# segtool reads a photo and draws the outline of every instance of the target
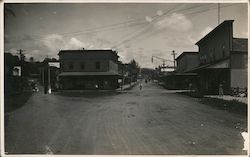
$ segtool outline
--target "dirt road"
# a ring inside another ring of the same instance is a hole
[[[246,128],[247,123],[246,117],[213,108],[199,103],[197,99],[192,98],[170,92],[152,83],[143,86],[143,90],[140,91],[138,86],[131,90],[120,93],[119,92],[91,94],[81,94],[75,97],[67,95],[54,94],[50,95],[45,95],[41,92],[34,94],[24,107],[9,114],[5,134],[6,151],[10,154],[30,153],[39,154],[104,154],[108,155],[117,154],[141,154],[152,154],[181,155],[185,154],[189,155],[194,154],[212,155],[219,154],[247,154],[243,151],[244,141],[241,135],[241,131],[235,126],[239,125]]]

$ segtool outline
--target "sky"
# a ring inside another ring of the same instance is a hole
[[[126,63],[133,59],[137,61],[141,67],[150,68],[154,68],[162,64],[162,60],[156,59],[152,62],[150,57],[155,56],[173,61],[173,57],[171,54],[173,50],[179,55],[185,51],[198,51],[198,47],[194,44],[198,41],[218,25],[218,3],[124,3],[32,3],[20,3],[16,4],[12,3],[5,3],[5,8],[10,8],[14,13],[14,15],[7,11],[5,15],[4,32],[4,51],[16,54],[18,49],[23,49],[27,59],[33,56],[36,61],[42,61],[45,57],[58,58],[58,54],[59,50],[72,49],[112,49],[117,51],[121,61]],[[220,3],[220,23],[226,20],[235,20],[233,24],[233,31],[234,37],[243,38],[248,38],[248,3]],[[166,62],[167,65],[173,65],[173,62]]]

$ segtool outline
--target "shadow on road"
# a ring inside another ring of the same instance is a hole
[[[32,93],[33,92],[27,91],[23,92],[22,93],[9,95],[5,94],[4,98],[5,113],[7,112],[11,112],[23,106],[28,100],[31,97]]]

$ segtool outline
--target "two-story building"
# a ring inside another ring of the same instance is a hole
[[[183,52],[183,53],[179,55],[176,59],[177,65],[176,71],[179,72],[187,72],[192,69],[198,66],[199,64],[198,52]]]
[[[200,82],[200,88],[203,93],[214,94],[218,93],[219,84],[223,85],[224,93],[229,94],[233,88],[247,89],[247,51],[248,53],[247,44],[247,39],[233,37],[233,24],[234,20],[226,20],[219,25],[205,36],[196,43],[199,48],[199,54],[198,52],[199,62],[200,62],[198,67],[191,70],[193,72],[197,72],[199,76]]]
[[[119,57],[115,51],[109,50],[88,50],[82,49],[84,50],[61,50],[58,55],[59,55],[60,68],[59,81],[59,85],[61,89],[115,89],[119,87],[118,80],[119,75],[118,68],[118,59]]]
[[[168,73],[165,77],[164,75],[165,84],[166,88],[171,89],[195,89],[197,86],[197,75],[196,73],[188,72],[192,69],[198,66],[199,65],[198,52],[183,52],[183,53],[179,55],[176,59],[177,66],[175,71],[173,72]]]

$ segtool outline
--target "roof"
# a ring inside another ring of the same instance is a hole
[[[216,33],[216,31],[217,31],[223,27],[223,26],[227,25],[231,25],[234,21],[235,20],[226,20],[224,21],[219,25],[216,27],[210,32],[197,42],[196,45],[198,45],[203,41],[212,35]]]
[[[167,75],[160,76],[163,78],[168,77],[181,76],[196,76],[199,74],[195,73],[182,73],[170,72],[172,73],[168,73]]]
[[[109,71],[107,72],[63,72],[58,75],[60,76],[117,76],[120,74],[113,72]]]
[[[198,55],[198,52],[191,51],[189,52],[184,52],[179,55],[176,59],[177,60],[181,58],[185,55]]]
[[[196,72],[202,70],[210,69],[214,69],[219,68],[217,69],[222,68],[229,68],[229,58],[226,58],[222,59],[218,61],[213,63],[209,63],[204,65],[199,66],[189,70],[189,72]],[[223,67],[220,67],[221,66]]]
[[[84,49],[80,50],[60,50],[58,54],[59,55],[63,54],[64,53],[112,53],[117,55],[117,52],[110,49],[98,49],[100,50],[96,49],[92,49],[90,50]]]

